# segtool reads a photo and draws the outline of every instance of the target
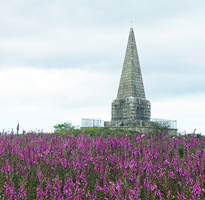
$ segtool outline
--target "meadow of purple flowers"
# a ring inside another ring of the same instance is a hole
[[[173,138],[167,134],[153,135],[146,134],[143,138],[141,133],[123,134],[117,134],[113,136],[90,136],[83,133],[73,135],[69,134],[62,135],[56,134],[47,134],[5,135],[0,135],[0,195],[1,199],[54,199],[58,200],[67,199],[114,199],[118,200],[125,199],[127,200],[142,199],[205,199],[205,139],[204,137],[196,137],[193,134],[191,137],[178,135]]]

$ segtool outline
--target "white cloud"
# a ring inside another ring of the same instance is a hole
[[[1,128],[3,127],[11,129],[10,125],[18,122],[28,129],[30,124],[31,128],[35,124],[39,124],[43,129],[43,124],[45,124],[45,128],[53,125],[50,123],[56,123],[64,119],[69,119],[75,123],[79,124],[79,120],[84,117],[99,116],[109,118],[110,112],[107,112],[107,117],[105,114],[101,115],[104,111],[104,107],[110,107],[111,102],[115,97],[115,92],[113,95],[112,91],[118,87],[118,77],[106,72],[92,72],[84,70],[75,69],[53,70],[26,68],[15,68],[7,70],[1,71],[0,76],[1,81],[0,86],[2,89],[0,95],[0,102],[2,106],[0,109],[1,115]],[[76,116],[80,117],[77,122],[75,122]],[[98,114],[96,112],[102,109],[102,112]]]
[[[152,112],[152,117],[155,118],[159,118],[171,120],[177,120],[178,128],[179,131],[181,132],[185,131],[189,133],[193,132],[196,127],[196,133],[202,133],[205,135],[204,115],[205,105],[205,93],[200,93],[202,94],[194,95],[185,95],[178,97],[173,98],[165,99],[158,101],[151,102]]]

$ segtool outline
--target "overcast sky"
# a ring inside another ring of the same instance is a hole
[[[146,96],[151,103],[151,117],[164,119],[177,120],[179,132],[193,132],[195,128],[197,133],[205,133],[205,76],[205,0],[199,0],[142,0],[123,0],[119,1],[113,0],[54,0],[0,0],[0,127],[0,131],[15,129],[19,122],[21,130],[38,130],[51,131],[55,124],[68,121],[76,125],[81,125],[81,118],[100,118],[104,120],[111,120],[111,103],[116,98],[126,49],[131,21],[132,21],[135,34]]]

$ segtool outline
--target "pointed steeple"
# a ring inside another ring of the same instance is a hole
[[[119,86],[118,90],[117,99],[121,99],[127,97],[134,97],[142,99],[146,99],[143,83],[140,66],[137,50],[134,33],[134,31],[131,25],[127,47],[121,77]]]
[[[127,47],[122,71],[117,97],[112,103],[112,126],[136,126],[136,124],[139,124],[139,120],[149,121],[151,114],[151,105],[150,101],[146,99],[144,89],[139,60],[136,45],[134,33],[132,26],[130,29]]]

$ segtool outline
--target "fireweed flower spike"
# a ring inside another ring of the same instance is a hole
[[[27,197],[26,192],[24,189],[24,186],[22,184],[19,189],[19,193],[18,196],[21,200],[22,197],[23,199]]]
[[[37,196],[39,200],[43,200],[43,189],[41,184],[36,190],[37,190]]]
[[[18,123],[16,128],[17,132],[18,135],[19,132],[19,123]]]
[[[174,173],[172,172],[170,172],[169,177],[172,179],[174,179]]]

